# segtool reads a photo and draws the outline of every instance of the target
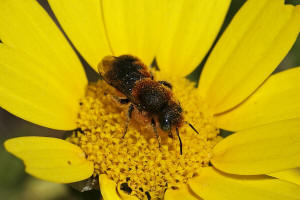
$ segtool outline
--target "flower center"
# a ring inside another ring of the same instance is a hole
[[[181,156],[179,141],[175,131],[170,135],[158,128],[161,146],[160,148],[149,119],[142,116],[135,108],[125,137],[123,138],[127,117],[128,105],[122,105],[112,97],[121,95],[116,90],[101,80],[96,83],[91,83],[88,85],[85,98],[81,100],[80,107],[80,111],[78,115],[77,124],[82,132],[76,132],[67,140],[81,147],[87,156],[87,159],[93,162],[95,170],[94,175],[106,174],[117,183],[119,188],[131,195],[137,196],[140,199],[163,199],[164,193],[167,188],[174,187],[179,184],[184,184],[191,178],[195,176],[201,168],[209,165],[212,150],[216,143],[222,139],[218,136],[219,130],[214,126],[213,116],[208,113],[204,102],[199,96],[194,84],[186,79],[167,77],[157,71],[156,76],[156,80],[166,80],[172,84],[175,97],[179,100],[183,110],[184,119],[190,123],[198,130],[199,134],[195,133],[187,124],[180,127],[179,131],[183,146]]]

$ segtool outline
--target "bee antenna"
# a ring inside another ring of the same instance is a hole
[[[184,122],[189,125],[198,135],[199,133],[195,128],[193,125],[186,121]]]
[[[180,144],[180,153],[182,156],[182,141],[180,137],[178,127],[176,127],[176,131]]]

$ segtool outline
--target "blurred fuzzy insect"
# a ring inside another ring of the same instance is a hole
[[[172,129],[175,129],[177,135],[180,143],[180,153],[182,156],[182,142],[179,133],[179,128],[185,123],[187,123],[194,131],[198,133],[196,129],[189,123],[184,121],[183,116],[183,111],[179,103],[175,98],[172,92],[172,85],[165,81],[156,81],[151,73],[148,69],[147,66],[136,57],[129,55],[123,55],[118,57],[112,56],[107,56],[102,59],[98,66],[99,73],[107,83],[115,88],[127,97],[123,99],[116,98],[122,104],[126,104],[130,103],[126,125],[123,137],[125,137],[130,119],[131,119],[133,110],[136,109],[141,112],[147,112],[151,120],[151,124],[157,139],[160,147],[159,137],[156,124],[159,123],[160,129],[172,136]]]

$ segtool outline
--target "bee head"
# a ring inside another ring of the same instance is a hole
[[[164,108],[159,115],[159,119],[160,127],[163,131],[170,131],[173,125],[176,125],[176,127],[179,127],[181,124],[183,120],[182,113],[182,109],[180,105],[173,102]]]

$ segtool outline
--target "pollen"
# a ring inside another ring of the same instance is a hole
[[[94,176],[101,174],[105,174],[116,182],[118,189],[123,191],[140,199],[163,199],[164,194],[167,189],[177,187],[177,185],[184,184],[191,178],[197,175],[200,169],[209,165],[212,154],[212,148],[222,139],[219,135],[219,131],[214,124],[214,118],[208,111],[205,104],[199,95],[194,83],[184,78],[177,78],[166,76],[156,71],[155,76],[157,80],[166,80],[172,84],[172,89],[175,96],[179,101],[183,109],[184,120],[189,122],[198,130],[199,134],[193,131],[189,126],[184,124],[179,130],[183,146],[181,156],[179,141],[175,131],[171,134],[159,130],[159,141],[157,140],[149,119],[140,116],[139,111],[134,112],[125,137],[123,138],[124,130],[126,125],[127,115],[129,105],[121,105],[114,97],[124,98],[121,94],[102,80],[95,83],[90,83],[87,87],[85,96],[80,102],[80,110],[78,114],[77,123],[78,128],[67,140],[81,147],[88,159],[94,163]]]

